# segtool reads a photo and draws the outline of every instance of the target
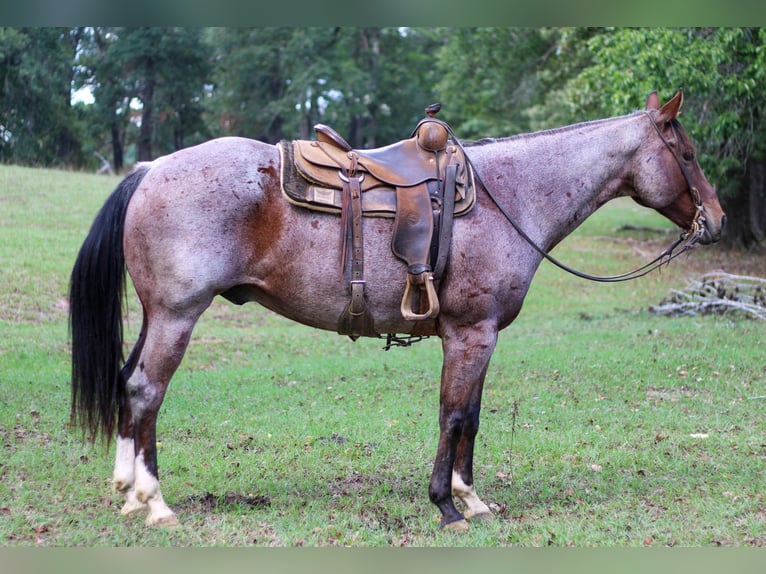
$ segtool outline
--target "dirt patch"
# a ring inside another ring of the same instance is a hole
[[[372,476],[353,471],[349,476],[336,478],[330,483],[329,487],[333,497],[343,496],[347,496],[352,493],[357,493],[364,490],[370,490],[379,485],[387,483],[383,476]]]
[[[222,509],[236,507],[242,507],[261,508],[270,506],[271,502],[269,496],[251,495],[253,494],[244,495],[232,492],[227,492],[222,495],[217,495],[211,492],[207,492],[201,495],[191,495],[187,496],[182,506],[192,510],[205,510]]]

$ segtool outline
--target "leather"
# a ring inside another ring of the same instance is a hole
[[[332,128],[324,124],[319,123],[314,126],[317,136],[317,140],[324,143],[332,144],[346,151],[351,151],[352,147],[345,139]]]
[[[345,257],[350,240],[351,254],[351,260],[350,301],[339,318],[338,325],[338,332],[350,336],[354,339],[363,335],[375,335],[374,320],[366,305],[365,298],[364,264],[362,226],[361,198],[360,181],[358,177],[347,177],[345,183],[343,191],[347,207],[346,213],[350,210],[350,219],[342,220],[344,224],[342,253],[345,269]]]
[[[396,193],[398,207],[394,223],[394,230],[392,240],[392,250],[396,256],[405,261],[409,267],[419,263],[425,264],[428,260],[434,221],[429,194],[425,184],[409,188],[397,188]],[[418,273],[422,271],[409,269],[411,273]],[[428,266],[428,271],[432,270]]]
[[[437,231],[436,255],[434,259],[434,274],[437,278],[442,277],[448,260],[451,242],[453,217],[455,212],[455,198],[454,194],[445,193],[439,219],[439,225]],[[448,190],[453,188],[456,175],[457,167],[453,163],[447,166],[445,173],[445,184],[444,188]]]
[[[359,169],[369,174],[362,186],[363,191],[386,184],[392,187],[409,187],[436,178],[436,164],[435,153],[424,150],[417,142],[416,138],[410,138],[385,147],[368,150],[353,150],[358,157]],[[337,186],[337,172],[340,167],[348,165],[350,152],[334,145],[318,141],[295,140],[295,165],[299,172],[313,182],[331,187]],[[466,170],[462,169],[457,180],[464,185],[466,180]]]
[[[281,155],[281,181],[283,195],[292,203],[321,211],[340,212],[342,207],[341,181],[338,176],[341,167],[335,162],[350,161],[346,153],[331,152],[331,160],[327,155],[312,147],[313,141],[297,140],[292,142],[283,141],[278,144]],[[397,186],[384,182],[377,174],[381,169],[373,165],[374,173],[368,172],[369,154],[364,158],[360,150],[359,161],[359,169],[365,171],[365,179],[361,182],[362,198],[362,212],[366,216],[395,217],[397,207],[395,190]],[[455,178],[454,215],[458,217],[467,213],[472,209],[476,198],[474,176],[459,148],[455,154],[458,165]],[[430,184],[436,182],[434,166],[429,176],[424,179]],[[415,172],[426,172],[422,165]],[[396,163],[389,157],[388,165]],[[373,159],[379,154],[372,154]]]

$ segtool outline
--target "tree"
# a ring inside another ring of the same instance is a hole
[[[445,112],[449,110],[452,127],[464,138],[507,135],[523,131],[525,126],[520,112],[526,103],[517,88],[523,84],[525,66],[534,66],[534,60],[539,58],[544,48],[531,46],[541,39],[538,31],[513,28],[459,28],[454,30],[443,30],[448,42],[437,52],[436,64],[440,73],[436,88],[439,98],[445,106]]]
[[[122,76],[120,64],[110,51],[111,44],[117,40],[112,28],[97,27],[87,29],[82,51],[77,61],[78,67],[75,84],[76,88],[90,88],[95,102],[84,111],[90,118],[90,135],[96,152],[111,146],[113,167],[117,173],[123,169],[127,132],[130,126],[130,91]],[[109,136],[104,138],[105,132]]]
[[[729,214],[725,240],[734,245],[754,248],[766,239],[766,130],[761,119],[763,95],[766,91],[765,30],[752,28],[628,28],[458,29],[439,53],[438,66],[442,77],[437,89],[458,106],[457,119],[452,125],[463,136],[497,135],[548,128],[601,117],[624,114],[643,107],[646,96],[655,89],[667,99],[679,88],[685,88],[684,124],[698,146],[698,157],[711,182],[716,185],[724,208]]]
[[[207,96],[207,87],[211,83],[212,71],[211,51],[205,43],[202,29],[174,28],[163,30],[157,50],[161,56],[158,60],[154,101],[157,116],[152,139],[158,153],[168,153],[210,138],[211,134],[204,120],[204,102]]]
[[[436,65],[439,80],[436,84],[437,94],[450,111],[454,129],[463,137],[471,138],[508,135],[550,127],[570,119],[569,114],[561,114],[551,105],[544,113],[540,113],[540,104],[548,93],[581,69],[588,56],[582,48],[584,40],[594,33],[593,29],[553,28],[460,28],[439,31],[448,40],[437,53]]]
[[[283,57],[283,52],[291,37],[293,30],[285,28],[217,28],[208,31],[208,43],[212,46],[215,65],[213,72],[213,94],[206,107],[212,114],[210,129],[220,134],[242,136],[275,143],[285,136],[285,124],[290,122],[295,110],[283,105],[288,86],[288,78]]]
[[[766,91],[766,70],[764,66],[766,31],[762,29],[734,28],[653,28],[649,29],[609,29],[588,39],[587,46],[592,55],[592,62],[566,84],[557,97],[570,103],[572,113],[586,113],[593,116],[619,114],[641,106],[646,94],[655,89],[669,97],[678,88],[685,88],[684,124],[697,145],[700,162],[712,183],[716,185],[724,208],[729,214],[725,239],[730,243],[749,248],[759,245],[766,237],[766,189],[763,184],[766,171],[766,129],[761,120],[763,95]]]
[[[345,99],[351,112],[349,132],[352,141],[360,147],[371,147],[385,144],[407,137],[420,119],[424,116],[424,108],[439,99],[435,89],[437,73],[434,55],[446,41],[446,36],[433,29],[417,28],[362,28],[354,31],[353,64],[343,77],[346,84],[346,91],[354,96]],[[448,101],[440,116],[448,120],[450,112]]]
[[[0,90],[0,160],[43,165],[77,165],[82,162],[80,125],[71,105],[72,63],[80,41],[82,28],[0,28],[0,76],[2,83]]]
[[[80,59],[86,70],[81,81],[92,87],[98,117],[109,127],[115,170],[121,169],[124,159],[124,148],[129,134],[135,137],[137,161],[147,161],[185,146],[190,139],[195,143],[210,137],[203,119],[203,104],[206,84],[210,81],[211,65],[207,48],[200,29],[143,27],[139,28],[90,28],[87,54]],[[137,126],[136,134],[131,134],[132,125]]]
[[[145,160],[218,135],[239,135],[271,142],[297,137],[311,137],[315,122],[334,125],[355,147],[374,147],[406,137],[431,101],[442,101],[441,118],[447,120],[461,138],[507,135],[624,113],[641,107],[649,91],[657,90],[666,98],[683,86],[686,96],[684,124],[697,144],[701,165],[717,189],[729,217],[726,241],[748,248],[762,244],[766,236],[766,131],[762,119],[762,95],[766,90],[766,30],[757,28],[344,28],[74,28],[0,28],[0,162],[72,166],[93,165],[95,153],[111,149],[116,172],[133,159]],[[90,88],[96,103],[71,105],[72,89]]]
[[[432,54],[441,40],[424,30],[404,30],[396,28],[260,28],[256,29],[213,29],[209,35],[216,52],[215,84],[209,107],[223,132],[273,142],[287,138],[312,136],[314,123],[322,122],[335,126],[356,148],[385,144],[408,135],[433,97],[431,75],[434,71]]]

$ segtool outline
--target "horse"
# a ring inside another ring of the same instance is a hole
[[[119,184],[98,212],[77,256],[70,279],[70,330],[72,361],[72,423],[91,435],[117,440],[112,487],[124,496],[123,515],[145,510],[147,525],[178,525],[178,517],[162,498],[158,474],[155,422],[170,381],[179,366],[197,320],[217,295],[236,303],[255,302],[287,318],[315,328],[334,331],[350,295],[339,278],[337,246],[340,223],[336,215],[308,210],[285,201],[280,185],[280,155],[276,145],[239,137],[222,137],[138,165]],[[449,262],[438,285],[439,315],[414,325],[400,313],[400,298],[405,285],[406,265],[391,254],[392,219],[363,217],[366,301],[379,335],[417,332],[440,337],[443,354],[438,417],[439,437],[428,489],[429,499],[441,512],[440,527],[464,532],[472,521],[491,519],[491,510],[477,494],[473,469],[483,385],[499,332],[509,326],[519,313],[533,277],[544,256],[604,203],[626,195],[684,229],[696,227],[694,240],[707,245],[719,240],[726,220],[715,191],[701,170],[690,139],[677,118],[683,97],[680,90],[662,106],[655,91],[647,97],[645,108],[620,116],[588,121],[545,131],[466,143],[463,147],[477,176],[477,198],[471,211],[453,222]],[[122,307],[128,272],[141,304],[143,319],[137,339],[126,360],[123,355]],[[463,500],[464,513],[457,509],[454,497]]]

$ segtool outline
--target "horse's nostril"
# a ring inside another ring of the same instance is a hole
[[[725,228],[727,219],[726,215],[723,215],[721,218],[721,223],[720,227],[722,231]]]

